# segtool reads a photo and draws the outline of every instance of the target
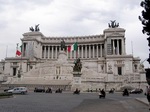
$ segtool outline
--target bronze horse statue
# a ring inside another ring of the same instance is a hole
[[[29,30],[33,32],[35,31],[36,32],[40,31],[39,27],[39,23],[38,25],[35,25],[35,30],[32,26],[28,28],[30,29]]]
[[[65,42],[62,38],[61,45],[61,50],[64,50],[65,52],[66,48]]]

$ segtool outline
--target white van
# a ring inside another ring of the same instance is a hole
[[[12,89],[7,91],[8,93],[19,94],[26,94],[28,92],[26,87],[16,87]]]

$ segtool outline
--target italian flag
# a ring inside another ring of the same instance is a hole
[[[21,44],[20,49],[19,51],[18,44],[17,45],[16,56],[21,56],[22,52],[21,54],[22,46]]]
[[[16,56],[21,56],[21,51],[17,50],[16,52]]]
[[[77,42],[72,45],[68,46],[67,50],[69,51],[67,52],[76,51],[77,51],[78,46]]]

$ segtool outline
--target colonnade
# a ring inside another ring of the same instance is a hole
[[[78,57],[83,59],[84,58],[96,58],[103,57],[104,55],[104,44],[91,44],[89,45],[78,45],[78,47],[77,51],[68,52],[68,50],[66,50],[67,55],[68,59],[74,59]],[[43,45],[42,48],[42,58],[45,59],[56,59],[58,58],[58,54],[61,49],[60,46],[50,45]]]
[[[112,55],[121,55],[125,53],[125,46],[123,42],[125,42],[121,39],[111,39],[111,43],[112,47],[111,45],[112,49]]]

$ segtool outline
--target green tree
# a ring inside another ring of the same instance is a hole
[[[140,20],[143,26],[143,31],[142,29],[143,34],[147,34],[149,37],[147,38],[148,42],[148,45],[150,48],[150,0],[145,0],[143,1],[142,1],[140,5],[142,5],[140,6],[144,8],[144,10],[142,12],[142,16],[139,16],[139,20]],[[147,60],[149,63],[150,65],[150,55],[149,53],[149,58]]]
[[[142,16],[139,16],[139,20],[140,20],[143,26],[143,31],[142,29],[143,34],[147,34],[148,36],[147,41],[148,39],[148,45],[150,48],[150,0],[143,0],[140,5],[142,5],[140,6],[144,8],[144,10],[142,12]],[[148,84],[150,85],[150,69],[149,68],[145,69],[146,71],[146,79]],[[149,58],[147,60],[149,63],[150,65],[150,55],[149,53]]]
[[[142,12],[142,16],[139,16],[139,20],[140,20],[143,26],[143,30],[142,31],[144,35],[146,33],[149,37],[150,35],[150,0],[145,0],[143,1],[142,1],[140,5],[142,5],[140,6],[144,8],[144,10]]]

